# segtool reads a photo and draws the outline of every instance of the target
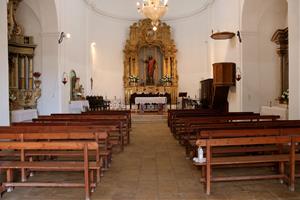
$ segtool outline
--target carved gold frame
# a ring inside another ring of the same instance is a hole
[[[174,41],[171,37],[171,30],[170,26],[165,23],[160,23],[157,31],[153,31],[152,28],[151,20],[147,19],[142,19],[130,26],[129,38],[126,42],[124,50],[124,74],[123,79],[125,94],[125,101],[128,105],[131,94],[136,93],[167,93],[171,94],[171,100],[173,104],[176,103],[176,99],[178,90],[178,84],[177,63],[176,54],[177,50]],[[129,80],[129,75],[138,76],[139,72],[140,66],[138,66],[138,57],[139,49],[146,46],[158,46],[163,54],[163,64],[162,75],[172,76],[172,83],[168,85],[153,85],[149,86],[141,85],[136,84],[132,85]]]

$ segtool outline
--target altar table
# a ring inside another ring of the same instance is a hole
[[[89,107],[89,102],[86,100],[80,100],[76,101],[71,101],[69,107],[70,114],[71,113],[80,113],[86,111]]]
[[[260,114],[263,115],[279,115],[281,120],[287,120],[288,118],[288,110],[287,106],[263,106],[262,105]]]
[[[34,118],[37,118],[38,116],[37,110],[35,109],[29,109],[25,110],[21,109],[22,110],[15,110],[11,111],[11,122],[19,122],[30,121]]]
[[[166,104],[167,102],[167,98],[165,97],[136,97],[135,100],[135,104],[147,104],[145,103],[152,104]]]

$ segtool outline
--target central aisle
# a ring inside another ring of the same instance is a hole
[[[166,122],[157,122],[153,123],[133,123],[131,144],[126,147],[124,153],[114,154],[112,166],[105,175],[101,183],[92,197],[95,199],[113,199],[118,200],[133,199],[140,200],[147,199],[151,200],[160,199],[198,199],[205,196],[203,193],[202,187],[198,180],[199,172],[192,166],[191,161],[185,159],[184,148],[180,146],[177,142],[171,135],[167,126]]]
[[[166,120],[154,120],[154,122],[146,122],[146,116],[138,122],[134,120],[132,129],[131,144],[126,146],[124,152],[114,154],[112,166],[105,174],[92,196],[92,200],[299,200],[300,192],[300,186],[298,182],[295,192],[289,192],[288,188],[284,185],[280,184],[277,180],[229,182],[213,183],[211,196],[206,196],[199,181],[200,171],[193,166],[190,160],[186,160],[184,148],[178,144],[171,134],[168,128]],[[82,200],[85,191],[81,188],[76,189],[72,188],[17,188],[11,193],[4,194],[3,200],[39,200],[43,199],[48,200]],[[53,181],[60,179],[66,181],[82,181],[82,173],[77,174],[61,172],[59,176],[55,173],[39,173],[29,180],[38,180],[51,181],[51,176]],[[230,169],[214,170],[218,175],[229,175],[234,170]],[[239,170],[235,169],[234,172],[244,174],[247,169],[243,168]]]

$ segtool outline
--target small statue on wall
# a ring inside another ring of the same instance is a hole
[[[80,79],[79,77],[75,77],[75,80],[74,78],[75,82],[74,87],[72,91],[73,95],[72,94],[73,98],[72,100],[80,100],[84,99],[84,89],[82,85],[81,83],[80,85]]]

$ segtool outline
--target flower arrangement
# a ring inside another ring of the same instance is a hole
[[[281,96],[279,98],[280,103],[288,103],[289,97],[289,89],[287,89],[287,90],[283,92]]]
[[[9,100],[10,102],[14,102],[17,98],[14,93],[10,91],[9,94]]]
[[[139,77],[134,75],[130,75],[129,78],[129,82],[132,83],[137,83],[139,81]]]
[[[171,83],[172,81],[172,77],[168,75],[165,75],[159,80],[163,83]]]
[[[33,74],[33,78],[34,76],[37,80],[41,75],[41,73],[39,72],[34,72]]]

